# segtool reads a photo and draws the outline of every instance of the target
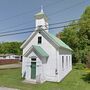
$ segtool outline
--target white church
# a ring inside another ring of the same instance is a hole
[[[60,82],[72,69],[72,49],[61,40],[59,39],[55,36],[50,33],[49,34],[48,21],[47,17],[43,11],[43,9],[41,9],[41,11],[35,15],[36,23],[36,27],[34,31],[26,40],[22,45],[21,48],[23,49],[23,53],[22,68],[22,77],[24,77],[26,81],[30,82],[33,83],[31,82],[38,83],[42,83],[46,81],[56,82]]]

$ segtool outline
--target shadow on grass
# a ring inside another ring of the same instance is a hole
[[[88,74],[83,74],[82,79],[87,82],[90,83],[90,73],[86,73]]]

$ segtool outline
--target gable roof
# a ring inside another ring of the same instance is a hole
[[[53,39],[54,42],[60,46],[58,47],[63,47],[67,49],[72,50],[72,49],[61,40],[55,36],[49,33],[47,34],[49,35],[51,39]]]
[[[72,49],[60,39],[53,35],[54,34],[48,33],[44,30],[43,31],[49,38],[50,39],[57,45],[60,47],[62,47],[68,49],[72,51]]]
[[[49,57],[49,55],[39,46],[37,46],[33,45],[33,47],[37,53],[44,57]]]
[[[71,51],[72,51],[72,49],[62,41],[62,40],[51,34],[42,29],[38,30],[36,30],[35,33],[41,32],[41,34],[45,34],[48,38],[54,42],[56,46],[57,45],[58,47],[62,47],[67,49]],[[27,44],[28,42],[29,44],[30,38],[33,36],[29,37],[22,45],[21,48],[24,48]]]
[[[44,12],[37,12],[39,13],[35,14],[35,16],[42,15],[44,15]]]
[[[44,12],[40,12],[36,14],[35,13],[35,18],[39,19],[44,18],[47,22],[48,20],[48,19]]]
[[[32,47],[25,53],[27,54],[33,49],[36,53],[37,54],[38,54],[43,57],[49,57],[49,56],[40,46],[32,45]]]
[[[31,38],[35,36],[36,35],[38,31],[34,31],[36,32],[32,32],[30,36],[29,34],[29,36],[23,43],[20,47],[21,49],[25,47],[31,40]]]

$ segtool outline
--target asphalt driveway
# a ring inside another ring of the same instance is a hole
[[[17,64],[10,64],[4,65],[0,65],[0,69],[4,69],[11,68],[16,68],[21,67],[21,63]]]

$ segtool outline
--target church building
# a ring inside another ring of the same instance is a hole
[[[34,31],[26,40],[22,45],[21,48],[23,49],[23,53],[22,57],[23,55],[22,64],[22,77],[24,77],[26,81],[31,82],[38,83],[42,83],[46,81],[56,82],[60,82],[72,69],[72,49],[67,45],[60,39],[50,33],[49,32],[48,19],[43,10],[42,8],[41,11],[35,15],[35,17],[36,27]]]

